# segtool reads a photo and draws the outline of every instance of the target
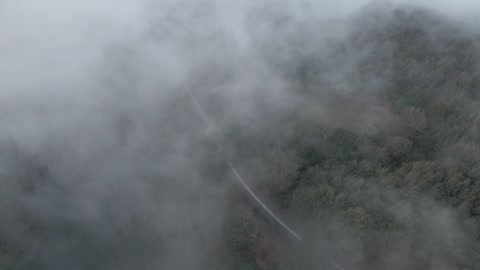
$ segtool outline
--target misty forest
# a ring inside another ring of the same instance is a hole
[[[165,0],[119,1],[24,1],[0,0],[0,270],[131,269],[285,270],[316,269],[343,270],[480,269],[480,32],[474,20],[452,6],[425,1],[278,1],[169,1]]]

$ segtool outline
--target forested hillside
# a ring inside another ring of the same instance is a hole
[[[376,4],[361,9],[343,23],[291,16],[281,8],[265,5],[251,12],[246,23],[249,50],[231,44],[219,33],[194,35],[195,29],[171,33],[156,26],[151,43],[132,42],[122,46],[110,46],[104,60],[106,64],[97,69],[99,89],[116,89],[111,92],[94,91],[93,98],[63,104],[69,97],[48,100],[47,105],[17,116],[13,107],[4,108],[4,120],[14,116],[19,126],[1,123],[0,128],[7,130],[14,126],[19,137],[8,135],[0,143],[0,270],[35,269],[218,269],[251,270],[337,269],[352,270],[382,269],[403,270],[443,269],[480,270],[480,33],[460,22],[425,9]],[[256,193],[302,237],[301,241],[292,239],[255,207],[234,181],[225,160],[232,160]],[[181,62],[190,57],[197,64],[189,66],[185,76],[178,75],[180,64],[166,71],[155,64],[156,58],[142,52],[155,50],[156,46],[166,49],[157,59]],[[212,123],[206,127],[184,87],[190,87]],[[172,38],[180,53],[161,43]],[[171,89],[174,94],[154,95],[156,89]],[[216,134],[223,140],[224,152],[218,152]],[[176,87],[171,76],[183,82]],[[89,88],[90,84],[68,86]],[[148,89],[141,93],[131,89]]]
[[[479,37],[427,11],[411,9],[394,9],[388,14],[377,14],[375,10],[358,18],[360,26],[332,46],[332,55],[314,54],[285,63],[272,62],[273,66],[292,80],[292,90],[303,98],[292,108],[255,126],[263,126],[262,131],[248,131],[248,125],[226,136],[234,143],[235,153],[243,153],[249,171],[259,162],[264,165],[250,177],[260,177],[257,184],[281,210],[296,218],[297,227],[304,235],[305,241],[280,245],[270,232],[248,208],[238,208],[240,217],[234,215],[230,230],[239,234],[232,249],[244,260],[258,260],[257,248],[267,237],[271,247],[289,246],[275,255],[275,265],[265,269],[319,269],[320,265],[334,269],[325,258],[336,261],[346,269],[477,269],[480,265],[480,159],[479,99],[480,76],[478,64]],[[350,66],[342,82],[330,82],[328,76],[340,67]],[[272,61],[278,60],[285,52],[278,50]],[[317,114],[304,110],[314,110],[318,107]]]

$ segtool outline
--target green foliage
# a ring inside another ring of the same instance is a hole
[[[354,154],[357,149],[356,142],[357,135],[344,129],[340,128],[335,130],[332,135],[328,138],[327,142],[328,148],[328,156],[335,160],[339,162],[345,162],[353,158]]]
[[[358,56],[359,65],[355,79],[346,78],[340,83],[332,83],[314,72],[322,65],[311,60],[297,63],[298,71],[289,73],[301,83],[296,84],[302,104],[313,104],[305,108],[299,106],[283,125],[284,129],[292,128],[291,137],[282,143],[275,143],[269,146],[267,158],[268,176],[264,182],[272,198],[302,221],[322,220],[323,224],[339,219],[355,233],[343,242],[350,244],[359,255],[357,260],[370,263],[373,269],[435,269],[443,267],[450,269],[475,269],[480,267],[480,258],[471,251],[480,250],[480,216],[480,116],[478,108],[480,94],[480,82],[477,52],[480,42],[444,23],[425,12],[397,11],[379,27],[377,22],[367,29],[361,29],[346,41],[356,45],[350,52],[346,43],[338,42],[337,59],[351,55]],[[365,119],[382,114],[389,115],[373,132],[362,132],[360,128],[344,124],[344,118],[351,122],[366,123]],[[298,256],[299,260],[286,267],[312,269],[321,263],[305,263],[310,258]],[[308,111],[315,107],[313,111],[328,115],[325,120]],[[356,89],[350,94],[343,94],[344,85]],[[471,233],[473,241],[461,240]],[[381,77],[380,86],[370,83]],[[329,73],[328,64],[323,72]],[[460,222],[460,217],[468,221]]]
[[[297,189],[293,194],[293,196],[291,204],[291,208],[293,212],[305,217],[321,214],[323,210],[324,211],[329,209],[334,203],[335,195],[335,191],[332,187],[320,185],[315,187],[305,187]]]
[[[297,155],[295,151],[284,151],[278,148],[274,148],[269,151],[266,159],[268,165],[266,171],[266,177],[263,182],[271,197],[280,205],[286,207],[290,201],[289,190],[297,184],[301,160]]]
[[[227,242],[231,249],[237,252],[241,253],[250,252],[254,244],[255,239],[256,235],[257,226],[254,213],[252,209],[244,205],[240,205],[233,209],[231,214],[226,224],[227,228],[226,227]]]
[[[350,217],[352,223],[354,227],[358,230],[363,230],[365,227],[366,214],[365,210],[361,207],[356,207],[354,208],[349,208],[347,211],[347,212]]]
[[[199,173],[223,182],[225,171],[225,156],[252,163],[256,166],[250,174],[254,178],[260,171],[255,187],[264,192],[279,208],[294,217],[307,236],[301,243],[288,244],[286,259],[280,256],[280,269],[329,269],[328,260],[336,255],[346,261],[352,257],[355,267],[365,269],[480,269],[480,69],[478,61],[480,39],[445,22],[428,13],[397,10],[384,16],[380,14],[359,20],[375,21],[352,27],[352,32],[328,46],[317,43],[324,38],[311,38],[318,28],[306,29],[304,23],[292,24],[293,19],[275,20],[265,27],[283,26],[275,29],[276,37],[259,35],[261,40],[251,40],[258,49],[259,61],[271,75],[288,89],[289,106],[275,104],[283,98],[275,99],[270,109],[270,95],[265,95],[264,107],[243,122],[240,116],[230,123],[226,116],[224,130],[214,131],[225,133],[225,153],[211,152],[216,143],[212,134],[207,134],[207,146],[191,151],[203,159],[196,164]],[[278,235],[268,226],[262,226],[259,215],[239,198],[234,198],[224,224],[225,248],[229,262],[220,264],[219,269],[230,263],[234,270],[253,270],[258,268],[255,251],[259,244],[259,235]],[[8,181],[21,196],[32,198],[41,191],[42,185],[52,180],[47,169],[12,150],[1,149],[1,181]],[[81,226],[68,223],[68,231],[59,231],[55,222],[48,226],[29,226],[24,237],[41,233],[77,235],[84,240],[74,244],[89,258],[105,257],[93,236],[83,237]],[[156,242],[141,225],[133,223],[131,233],[105,244],[109,248],[121,245],[123,237],[131,249],[115,255],[121,257],[149,241]],[[0,235],[0,269],[17,269],[15,265],[25,257],[26,251],[4,240]],[[15,214],[16,209],[9,209],[10,201],[16,200],[11,194],[1,193],[0,206]],[[222,102],[217,102],[212,112],[222,112]],[[186,128],[192,123],[186,118],[178,124]],[[255,90],[256,98],[265,92]],[[274,243],[282,247],[281,240],[275,239]],[[83,261],[82,254],[74,257]],[[222,79],[222,87],[229,79]],[[8,167],[16,170],[2,170]]]

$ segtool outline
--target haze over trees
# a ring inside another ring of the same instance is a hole
[[[246,10],[243,32],[232,26],[225,31],[215,15],[215,3],[207,1],[183,14],[184,7],[178,5],[178,11],[149,21],[147,33],[136,34],[134,25],[126,41],[116,38],[102,45],[100,67],[74,76],[67,70],[57,82],[41,69],[37,72],[48,79],[31,78],[40,87],[53,87],[47,95],[22,92],[24,86],[14,75],[16,66],[11,68],[10,80],[0,80],[0,86],[20,94],[2,94],[3,117],[0,148],[0,269],[232,269],[236,270],[299,269],[480,269],[480,33],[468,24],[426,8],[373,2],[357,10],[341,21],[320,19],[313,13],[293,11],[289,6],[274,5],[267,1]],[[231,159],[258,195],[302,236],[302,241],[291,240],[246,199],[224,162]],[[184,87],[192,88],[213,124],[205,128]],[[218,153],[215,138],[220,135],[226,153]],[[57,89],[82,88],[71,97]],[[202,23],[192,25],[190,16]]]

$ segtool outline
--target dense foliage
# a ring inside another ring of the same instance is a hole
[[[365,269],[477,269],[480,265],[480,119],[479,108],[480,74],[478,64],[479,38],[450,24],[425,11],[407,10],[395,10],[386,17],[373,13],[373,17],[359,20],[375,20],[371,27],[364,23],[344,40],[336,44],[336,58],[359,56],[355,68],[356,78],[346,77],[345,82],[353,85],[353,92],[342,91],[341,85],[331,84],[321,76],[339,67],[322,66],[323,56],[318,54],[318,63],[312,62],[312,58],[302,60],[298,63],[271,63],[282,72],[293,73],[294,86],[307,99],[277,119],[275,129],[267,123],[262,135],[258,132],[229,138],[237,142],[236,147],[245,151],[247,142],[256,150],[244,155],[246,160],[259,156],[264,167],[258,171],[256,176],[261,175],[260,187],[284,213],[296,217],[297,226],[306,239],[301,243],[290,243],[291,247],[280,256],[278,269],[318,269],[320,264],[334,269],[321,254],[344,265],[345,269],[359,269],[360,264]],[[330,122],[301,113],[310,106],[323,106],[322,99],[330,99]],[[319,227],[330,236],[320,236]],[[259,225],[243,236],[248,237]],[[236,242],[241,245],[250,237]],[[349,115],[350,121],[344,121],[344,115]],[[282,130],[290,130],[287,135]]]
[[[265,18],[249,21],[256,58],[286,90],[285,99],[274,100],[261,89],[237,103],[254,100],[256,109],[237,116],[232,111],[235,104],[226,94],[204,91],[198,97],[219,129],[206,131],[188,96],[179,96],[151,115],[135,107],[114,129],[120,136],[94,141],[93,159],[83,158],[81,149],[70,150],[68,143],[53,141],[59,155],[31,156],[9,143],[0,143],[0,269],[158,269],[158,265],[171,269],[233,269],[237,270],[300,269],[480,269],[480,68],[478,64],[480,37],[458,24],[426,11],[414,9],[377,10],[373,5],[351,20],[346,34],[327,41],[316,37],[316,22],[300,22],[265,12]],[[225,163],[226,158],[233,161],[257,193],[290,225],[303,237],[302,241],[292,240],[252,205],[239,187],[229,185],[232,176]],[[205,88],[221,88],[235,78],[238,68],[229,69],[217,63],[216,69],[192,70],[201,74],[192,81]],[[213,134],[221,134],[226,153],[219,153]],[[73,140],[84,136],[79,127]],[[68,176],[68,181],[56,179],[57,175]],[[256,84],[245,80],[242,87]],[[140,144],[127,140],[136,136]],[[210,186],[220,189],[218,197]],[[262,86],[276,87],[277,81]],[[207,72],[220,72],[219,78]],[[130,54],[121,51],[127,61]],[[66,158],[64,152],[75,156]]]

